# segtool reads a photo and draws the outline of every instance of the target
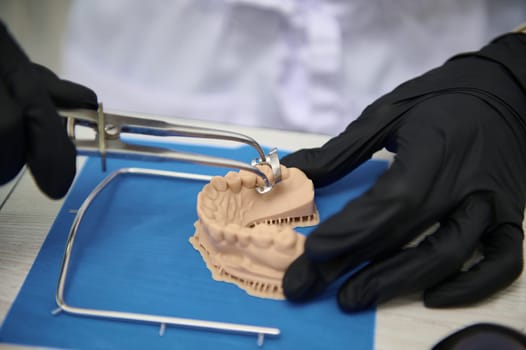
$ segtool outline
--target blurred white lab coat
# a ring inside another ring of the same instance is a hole
[[[218,121],[239,124],[336,134],[357,117],[364,107],[402,82],[442,63],[454,53],[477,49],[496,36],[526,21],[526,0],[397,0],[181,0],[175,1],[79,0],[72,3],[63,59],[64,75],[70,79],[84,83],[94,89],[107,108]]]

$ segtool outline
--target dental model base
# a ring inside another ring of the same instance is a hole
[[[318,215],[314,202],[314,190],[312,182],[298,169],[281,166],[282,181],[269,193],[259,195],[254,189],[258,181],[255,175],[244,171],[230,172],[224,177],[214,176],[198,195],[197,212],[199,220],[195,224],[195,234],[189,241],[201,254],[214,279],[234,283],[251,295],[265,298],[284,299],[281,283],[286,268],[303,252],[305,237],[292,229],[296,226],[310,226],[319,223]]]

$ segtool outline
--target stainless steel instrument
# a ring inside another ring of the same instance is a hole
[[[103,112],[102,104],[99,104],[99,108],[95,110],[87,109],[65,109],[59,110],[59,114],[67,120],[67,132],[81,155],[100,156],[103,170],[106,170],[106,158],[110,157],[155,160],[168,160],[181,161],[244,170],[253,172],[263,180],[264,185],[256,188],[258,192],[265,193],[271,190],[273,186],[281,181],[281,173],[278,153],[276,147],[266,155],[260,145],[252,138],[243,134],[225,130],[173,124],[158,120],[134,117]],[[255,149],[259,156],[249,164],[230,159],[198,154],[181,152],[165,148],[127,143],[120,138],[122,133],[156,136],[162,137],[171,136],[223,140],[247,144]],[[95,138],[90,140],[77,139],[75,131],[76,126],[89,127],[95,131]],[[270,179],[258,166],[266,166],[270,168],[272,175]]]

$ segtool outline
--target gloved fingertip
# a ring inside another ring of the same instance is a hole
[[[284,156],[280,159],[280,164],[284,165],[288,167],[292,167],[301,168],[305,167],[306,163],[307,163],[309,158],[310,158],[310,153],[313,151],[309,149],[301,149],[294,152]]]
[[[41,154],[37,159],[31,158],[27,161],[36,183],[41,191],[53,199],[59,199],[65,196],[69,189],[73,181],[76,174],[76,148],[69,142],[62,147],[60,157],[56,155],[51,155],[47,157]]]
[[[48,186],[44,191],[51,199],[61,199],[67,194],[76,174],[76,170],[75,167],[71,167],[63,176],[60,181],[53,183],[52,186]]]
[[[473,302],[469,294],[464,294],[458,290],[447,288],[432,288],[425,291],[423,295],[423,302],[426,308],[444,308],[460,306],[468,304]]]
[[[432,296],[428,295],[424,295],[423,302],[425,307],[430,308],[437,308],[435,309],[441,308],[445,308],[453,306],[445,300],[439,296],[433,295]]]
[[[341,310],[347,313],[356,312],[362,311],[373,307],[377,304],[378,296],[371,292],[373,291],[366,289],[358,283],[358,284],[347,282],[339,289],[337,299],[338,304]]]
[[[20,116],[20,112],[15,105],[4,86],[0,82],[0,104],[2,111],[0,118],[0,149],[0,185],[7,183],[16,177],[25,164],[26,150],[25,144],[26,142],[26,136],[24,130],[23,120]]]
[[[464,306],[480,302],[502,289],[508,286],[517,279],[521,272],[523,267],[522,248],[522,231],[514,227],[509,231],[507,226],[503,226],[493,240],[491,241],[492,247],[485,247],[485,256],[483,260],[466,271],[461,272],[455,275],[426,290],[423,295],[424,305],[430,308],[440,308]],[[509,236],[505,238],[506,232],[509,232]],[[517,249],[513,251],[512,247]]]
[[[98,103],[97,94],[92,90],[82,85],[75,83],[67,81],[61,80],[62,86],[58,93],[64,90],[68,90],[68,95],[64,95],[66,94],[52,96],[55,103],[59,106],[65,108],[77,108],[98,109]]]
[[[283,291],[287,300],[297,302],[307,301],[318,295],[325,287],[325,285],[311,262],[303,255],[302,255],[292,263],[286,271],[282,283]]]
[[[328,175],[329,167],[325,166],[325,162],[323,158],[323,155],[318,148],[313,148],[311,149],[301,149],[285,156],[280,159],[280,164],[281,164],[287,167],[294,167],[299,169],[304,172],[307,177],[312,181],[315,187],[323,186],[331,182],[332,176]]]
[[[49,94],[55,105],[64,108],[80,108],[97,109],[98,105],[98,98],[94,91],[85,86],[69,81],[60,79],[55,73],[46,67],[33,62],[32,66],[34,71],[43,85],[46,87]]]
[[[57,89],[56,94],[52,97],[56,105],[65,108],[77,108],[98,109],[98,100],[97,96],[94,91],[82,85],[67,81],[62,80],[61,85],[59,89]],[[61,91],[68,91],[66,93]]]

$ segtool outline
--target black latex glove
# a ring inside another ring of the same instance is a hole
[[[367,308],[404,294],[423,291],[424,304],[429,307],[443,307],[476,302],[507,286],[519,276],[522,270],[522,223],[526,193],[526,34],[508,34],[497,39],[480,51],[456,56],[440,67],[401,85],[369,106],[345,131],[319,148],[298,151],[282,159],[283,165],[299,167],[320,187],[335,182],[369,158],[376,151],[384,147],[396,153],[394,162],[369,191],[346,205],[341,211],[320,224],[306,240],[305,251],[287,270],[283,282],[285,296],[292,301],[303,301],[313,298],[342,275],[367,262],[367,266],[343,282],[338,291],[338,304],[347,312]],[[403,247],[436,221],[440,223],[439,229],[413,249]],[[478,246],[482,249],[484,259],[467,271],[461,272],[463,264]]]
[[[0,21],[0,186],[15,177],[26,162],[40,189],[52,198],[59,198],[65,195],[75,175],[76,150],[66,134],[64,125],[56,110],[59,107],[97,108],[97,97],[93,91],[83,86],[59,79],[55,74],[46,68],[32,63],[20,48],[2,23]]]

